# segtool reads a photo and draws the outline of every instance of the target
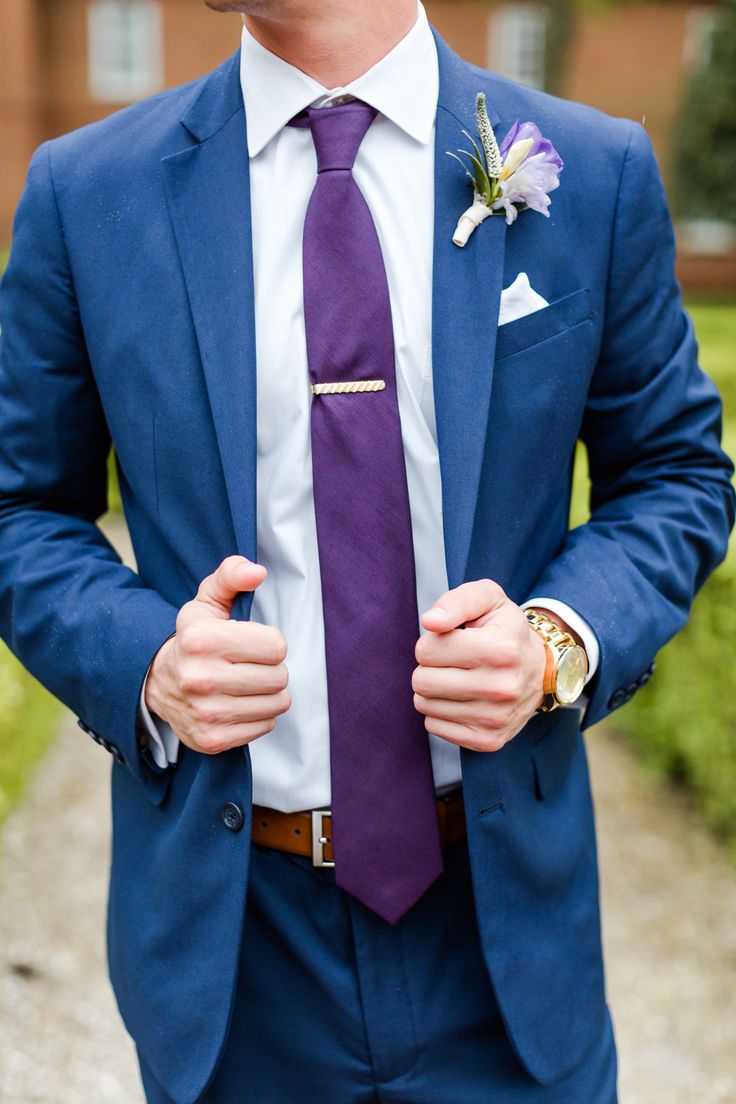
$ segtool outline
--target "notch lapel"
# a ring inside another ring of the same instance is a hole
[[[192,314],[223,468],[238,552],[255,561],[256,555],[256,355],[249,168],[245,119],[240,85],[238,53],[210,76],[182,123],[196,143],[162,161],[167,198]],[[252,595],[243,595],[244,615],[249,613]]]
[[[461,129],[475,133],[475,97],[488,81],[451,51],[435,32],[440,68],[440,90],[436,125],[432,353],[434,392],[442,487],[443,521],[448,578],[451,589],[463,581],[468,558],[486,437],[504,264],[506,225],[504,217],[490,217],[474,232],[464,249],[451,242],[458,217],[472,203],[472,190],[459,165],[446,153],[468,144]],[[488,106],[494,128],[499,123],[490,100]]]

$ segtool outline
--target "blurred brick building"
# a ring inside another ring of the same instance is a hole
[[[214,14],[199,0],[0,0],[0,244],[10,239],[12,218],[32,151],[45,138],[73,129],[161,88],[182,83],[214,67],[238,46],[239,16]],[[671,140],[689,66],[707,59],[715,8],[708,0],[674,0],[632,6],[612,4],[582,15],[567,60],[563,95],[595,105],[610,113],[643,121],[653,140],[666,178],[669,174]],[[431,20],[453,47],[467,59],[533,85],[543,86],[548,5],[530,0],[424,0]],[[681,258],[681,274],[687,284],[736,287],[736,258],[713,255]]]

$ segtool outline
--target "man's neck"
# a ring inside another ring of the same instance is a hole
[[[342,87],[359,77],[389,53],[411,29],[417,18],[417,0],[373,0],[372,4],[357,4],[350,9],[347,18],[344,2],[339,4],[327,2],[307,6],[310,10],[291,16],[243,14],[243,21],[248,30],[262,46],[305,73],[327,88]]]

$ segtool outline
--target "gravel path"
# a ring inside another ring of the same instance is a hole
[[[609,989],[621,1052],[621,1104],[736,1104],[736,874],[712,839],[698,825],[681,795],[647,783],[630,754],[607,732],[598,730],[588,738],[598,807]],[[8,821],[2,842],[0,873],[0,1104],[142,1104],[133,1049],[120,1024],[105,972],[103,936],[109,833],[109,758],[66,718],[58,743],[41,767],[22,807]]]

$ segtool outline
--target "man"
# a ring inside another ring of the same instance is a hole
[[[603,987],[593,817],[580,727],[602,719],[650,679],[655,652],[684,624],[693,593],[724,555],[733,516],[732,469],[720,449],[720,399],[696,363],[696,344],[673,277],[673,238],[653,154],[641,127],[552,99],[465,64],[432,32],[415,0],[212,0],[210,7],[244,13],[243,51],[207,77],[42,147],[32,161],[2,292],[0,395],[0,627],[19,658],[79,715],[82,727],[112,754],[114,832],[109,917],[110,972],[151,1103],[329,1104],[333,1102],[607,1104],[615,1100],[615,1052]],[[452,233],[472,194],[451,152],[473,131],[477,93],[483,93],[499,137],[518,120],[534,122],[566,163],[548,221],[522,209],[514,225],[489,217],[459,249]],[[112,439],[139,573],[125,569],[94,523],[105,510],[105,460]],[[591,457],[592,519],[568,534],[571,466],[578,436]]]

